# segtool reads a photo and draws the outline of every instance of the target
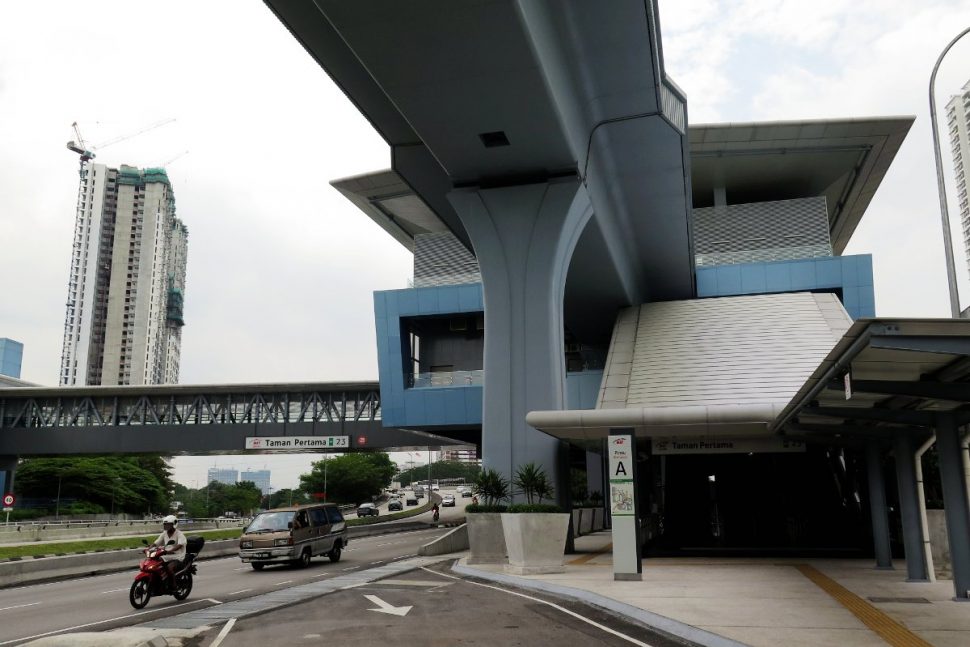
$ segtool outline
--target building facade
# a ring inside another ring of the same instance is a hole
[[[965,165],[970,163],[970,80],[963,87],[959,94],[953,96],[947,104],[947,122],[953,160],[958,200],[961,215],[962,235],[967,256],[968,270],[970,270],[970,199],[968,199],[968,190]]]
[[[21,369],[23,354],[23,344],[14,340],[7,338],[0,338],[0,375],[19,379],[21,374]]]
[[[254,483],[264,496],[270,494],[270,478],[271,474],[270,470],[245,470],[240,473],[239,478],[240,481],[248,481]]]
[[[176,216],[174,191],[164,168],[139,169],[123,165],[117,169],[89,162],[82,162],[68,290],[59,383],[65,385],[173,384],[178,382],[186,270],[188,229]]]
[[[208,469],[208,474],[207,483],[212,484],[210,483],[216,482],[233,485],[239,480],[239,471],[231,468],[221,468],[213,467]]]

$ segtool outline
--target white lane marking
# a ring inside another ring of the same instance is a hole
[[[31,603],[12,606],[8,607],[0,608],[0,611],[4,611],[8,610],[34,606],[42,603],[40,602],[34,602],[36,603]]]
[[[281,582],[275,584],[275,586],[281,586],[287,584],[292,583],[293,580],[289,580]]]
[[[38,638],[76,630],[89,627],[157,612],[161,611],[165,611],[182,606],[208,601],[210,599],[201,599],[199,600],[183,602],[165,607],[135,613],[108,619],[73,626],[47,632],[0,642],[0,645],[7,645],[13,643],[32,640]]]
[[[538,598],[498,587],[468,580],[431,570],[425,567],[421,567],[423,570],[436,575],[495,590],[537,602],[554,608],[565,614],[580,620],[597,628],[605,632],[618,637],[640,647],[652,647],[651,645],[633,638],[578,614],[557,604]]]
[[[204,599],[214,603],[215,604],[222,604],[222,602],[216,599],[212,598],[206,598]]]
[[[358,566],[353,566],[346,568],[340,570],[345,571],[354,570],[360,567]]]
[[[373,565],[381,564],[385,563],[386,560],[381,560],[379,561],[374,561],[370,563]]]
[[[331,575],[330,573],[321,573],[319,574],[311,576],[314,578],[323,577],[325,577]]]
[[[241,571],[248,570],[252,567],[247,567],[249,566],[245,567],[233,569],[235,571]]]
[[[215,640],[211,643],[210,647],[218,647],[229,633],[236,621],[236,618],[232,618],[228,620],[226,624],[217,636]]]
[[[120,588],[101,592],[101,594],[105,594],[114,593],[127,590],[131,587],[123,587],[125,588]]]
[[[230,593],[228,594],[230,595],[234,595],[241,594],[250,591],[254,589],[249,588],[251,589],[246,589]]]

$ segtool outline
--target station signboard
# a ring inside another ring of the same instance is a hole
[[[245,437],[245,449],[249,450],[270,451],[289,451],[300,450],[319,451],[335,449],[350,449],[350,436],[284,436],[282,437]]]

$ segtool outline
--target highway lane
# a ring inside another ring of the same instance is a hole
[[[288,566],[273,566],[257,572],[236,557],[208,560],[199,563],[193,591],[187,601],[179,602],[170,596],[153,598],[145,609],[136,612],[128,603],[128,594],[134,575],[133,571],[0,590],[0,645],[15,645],[37,637],[71,631],[97,631],[137,624],[161,617],[239,599],[375,566],[414,555],[421,545],[450,530],[446,528],[431,529],[352,539],[339,562],[331,564],[326,557],[315,557],[309,568],[299,569]]]

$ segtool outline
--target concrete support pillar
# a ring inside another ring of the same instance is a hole
[[[12,492],[13,488],[16,468],[18,460],[18,456],[10,455],[2,455],[0,458],[0,497],[4,494]]]
[[[563,333],[563,299],[567,269],[577,242],[593,210],[584,186],[575,178],[559,181],[486,189],[478,188],[452,191],[448,196],[471,240],[482,274],[485,308],[484,372],[487,377],[483,392],[483,465],[511,477],[517,467],[532,461],[542,465],[555,482],[557,503],[568,504],[569,474],[561,469],[559,440],[529,427],[525,421],[526,413],[535,410],[556,410],[565,408],[565,367]]]
[[[881,459],[881,449],[878,443],[871,441],[866,445],[866,453],[869,497],[876,568],[883,569],[893,569],[891,554],[890,535],[884,477]]]
[[[905,432],[897,432],[894,441],[895,460],[902,526],[902,530],[907,570],[907,581],[930,581],[924,554],[924,544],[915,467],[915,446],[912,434]]]
[[[970,600],[970,529],[970,502],[968,498],[966,478],[963,467],[961,440],[953,413],[941,413],[936,415],[936,425],[937,447],[944,502],[945,516],[951,556],[955,596],[957,600]]]

